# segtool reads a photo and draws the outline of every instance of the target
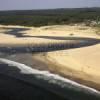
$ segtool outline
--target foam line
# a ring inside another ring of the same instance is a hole
[[[41,79],[48,82],[52,84],[56,84],[56,85],[60,86],[65,89],[65,88],[69,88],[67,87],[71,88],[81,91],[82,91],[94,94],[100,95],[100,91],[97,90],[84,85],[78,83],[68,79],[60,76],[56,74],[51,74],[51,73],[47,71],[43,71],[37,70],[25,65],[26,64],[22,64],[17,62],[2,58],[0,58],[0,61],[9,65],[16,67],[20,69],[20,73],[25,74],[30,74],[35,76],[36,78]]]

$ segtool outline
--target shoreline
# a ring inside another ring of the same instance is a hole
[[[16,71],[11,73],[10,69],[7,69],[6,71],[8,70],[8,73],[6,73],[7,75],[12,76],[18,79],[20,79],[24,81],[28,82],[32,84],[36,84],[41,87],[45,88],[50,91],[66,98],[68,97],[74,99],[80,100],[81,97],[81,100],[85,100],[83,99],[82,98],[82,97],[88,100],[90,98],[94,100],[97,99],[95,100],[99,100],[100,98],[100,92],[96,90],[91,88],[77,83],[68,79],[66,79],[56,74],[52,74],[46,71],[41,71],[34,69],[31,68],[23,64],[22,64],[12,61],[6,59],[0,58],[0,61],[9,65],[10,65],[14,66],[10,68],[16,68],[20,69],[20,74],[18,70],[16,73]],[[32,75],[32,77],[26,77],[22,75]],[[33,76],[33,80],[32,78]],[[40,83],[41,81],[41,85]],[[75,94],[76,92],[76,96]],[[58,91],[59,90],[61,91]],[[67,93],[69,94],[66,94]]]
[[[97,31],[91,27],[81,26],[83,25],[75,26],[67,26],[69,25],[63,26],[51,26],[36,28],[29,28],[29,30],[26,30],[26,28],[19,26],[4,26],[6,28],[2,29],[3,26],[1,25],[1,28],[0,33],[1,31],[0,38],[0,44],[2,44],[0,47],[0,57],[2,57],[6,58],[6,55],[12,56],[7,58],[14,60],[15,58],[15,62],[17,60],[21,63],[27,64],[30,65],[35,65],[35,68],[38,66],[38,68],[45,70],[45,69],[60,74],[65,77],[65,75],[70,78],[74,80],[79,81],[81,77],[82,79],[86,80],[88,80],[88,79],[98,83],[100,82],[99,80],[100,78],[96,78],[95,76],[98,75],[100,76],[99,72],[99,67],[96,66],[99,65],[100,65],[99,61],[100,55],[99,50],[100,52],[100,47],[98,44],[100,43],[100,38],[95,32]],[[65,52],[67,55],[61,56],[58,54],[59,55],[55,55],[57,50],[58,53],[64,54],[62,53],[64,52],[59,50],[63,50],[63,49],[69,52],[72,57],[71,58],[69,57],[68,59],[68,54],[69,53]],[[85,65],[84,62],[87,62],[87,65],[84,70],[86,73],[87,77],[84,77],[80,71]],[[47,59],[45,57],[50,53],[51,53],[51,58],[54,58],[53,62],[46,62]],[[37,54],[41,52],[40,51],[43,51],[42,54],[45,54],[44,59],[43,56],[40,56]],[[36,50],[33,47],[37,42],[38,46],[36,46]],[[90,77],[92,79],[89,79],[89,74],[91,76],[92,73],[94,76]],[[86,81],[86,85],[91,83],[91,81],[87,82]],[[71,39],[71,47],[68,45],[70,41]],[[83,63],[80,58],[80,57],[83,57]],[[37,51],[37,49],[40,52],[33,52],[31,51]],[[78,79],[74,79],[73,77],[78,77]],[[44,44],[41,46],[41,48],[39,44]],[[25,55],[29,53],[31,55],[27,56],[29,55]],[[34,54],[36,54],[35,59],[34,56],[33,58]],[[66,49],[70,48],[70,50],[69,51]],[[62,44],[65,42],[66,40],[66,44]],[[43,57],[44,61],[41,60]],[[90,45],[92,46],[88,47],[86,47]],[[86,49],[84,51],[84,48],[88,48]],[[90,70],[93,68],[95,70]],[[81,47],[79,50],[79,46]],[[53,53],[50,51],[54,51]],[[95,48],[96,43],[97,45]],[[29,59],[25,59],[28,58],[29,56]],[[72,58],[77,57],[74,59]],[[77,40],[77,42],[74,41]],[[3,52],[4,56],[2,54]],[[94,63],[91,62],[94,61]],[[57,65],[54,64],[58,63],[57,64]],[[69,69],[72,68],[72,70]],[[72,73],[73,71],[74,75]],[[84,84],[83,80],[81,80],[83,82]],[[96,86],[94,85],[93,85],[94,87]],[[51,45],[46,45],[49,44]],[[74,50],[73,48],[74,45]],[[32,66],[33,67],[34,69],[34,66]],[[70,36],[70,40],[69,38]],[[77,50],[76,48],[77,46]],[[86,55],[85,53],[86,51]]]
[[[13,60],[17,62],[27,64],[25,65],[29,66],[34,69],[34,68],[42,71],[50,71],[51,73],[61,75],[61,76],[77,82],[84,85],[91,87],[100,91],[100,85],[94,82],[90,81],[89,82],[87,78],[87,80],[83,78],[79,77],[79,75],[75,76],[74,77],[74,73],[77,73],[77,71],[67,68],[61,65],[59,65],[56,63],[51,62],[46,56],[46,53],[41,53],[39,54],[23,54],[11,55],[7,55],[9,56],[4,55],[4,58],[11,60]],[[67,73],[63,72],[62,68],[64,68],[66,72]],[[42,60],[40,59],[41,57],[42,59]],[[24,57],[24,61],[23,59]],[[79,73],[80,75],[80,72]]]
[[[83,79],[79,77],[79,75],[76,76],[74,76],[75,71],[76,73],[81,73],[71,69],[64,67],[63,65],[59,65],[52,62],[51,62],[48,60],[49,67],[50,66],[49,68],[50,68],[50,71],[56,74],[60,75],[63,77],[70,79],[70,80],[80,83],[81,84],[88,86],[89,87],[96,89],[100,91],[100,84],[99,83],[98,84],[96,82],[93,82],[93,81],[89,81],[90,80]],[[66,73],[64,73],[62,70],[57,70],[59,69],[62,68],[62,67],[66,69]],[[53,66],[54,67],[54,69],[51,66]],[[50,67],[51,67],[51,68]],[[57,68],[57,69],[56,68]],[[56,70],[55,70],[56,69]],[[67,72],[68,72],[68,73]],[[67,74],[66,74],[67,73]]]

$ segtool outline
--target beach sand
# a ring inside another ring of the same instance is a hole
[[[90,46],[73,49],[58,51],[49,52],[45,53],[37,54],[32,53],[29,55],[28,53],[27,60],[25,57],[26,57],[25,54],[19,55],[18,54],[5,56],[3,57],[10,59],[29,65],[34,68],[34,67],[41,70],[48,70],[54,73],[56,73],[76,81],[82,84],[84,84],[97,89],[100,90],[100,48],[100,43],[93,45]],[[41,44],[56,43],[60,43],[65,41],[67,40],[61,39],[54,39],[46,38],[47,36],[50,37],[79,37],[93,38],[100,39],[100,37],[97,33],[96,35],[96,30],[95,28],[79,25],[67,26],[69,25],[62,25],[48,26],[36,28],[35,27],[31,27],[13,26],[6,26],[0,25],[0,46],[14,45],[32,45]],[[20,29],[24,28],[22,31],[18,30],[17,31],[18,34],[25,34],[21,37],[19,37],[12,34],[16,33],[16,27],[17,29],[22,28]],[[26,30],[24,32],[24,29],[28,29]],[[24,58],[26,59],[24,60],[23,60]]]

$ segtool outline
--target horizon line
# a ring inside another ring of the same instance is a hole
[[[6,10],[8,9],[2,10],[0,10],[1,11],[18,11],[31,10],[50,10],[63,9],[80,9],[84,8],[82,9],[87,8],[100,8],[100,7],[67,7],[69,8],[65,7],[67,8],[45,8],[33,9],[10,9]]]

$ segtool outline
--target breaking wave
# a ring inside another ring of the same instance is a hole
[[[73,100],[74,97],[74,100],[80,100],[77,96],[80,96],[76,94],[81,94],[80,93],[84,96],[88,96],[87,95],[91,96],[95,96],[99,97],[100,100],[100,92],[97,90],[84,85],[78,83],[68,79],[60,76],[56,74],[53,74],[47,71],[43,71],[37,70],[25,65],[26,64],[22,64],[17,62],[2,58],[0,58],[0,61],[4,63],[10,65],[8,66],[18,67],[16,68],[20,69],[20,74],[22,75],[16,75],[18,74],[11,73],[11,71],[7,73],[6,74],[13,77],[17,79],[19,79],[25,82],[28,82],[32,84],[35,84],[42,87],[47,89],[48,90],[60,95],[66,98],[68,98],[68,96],[71,96],[72,94],[72,97],[70,97],[71,100]],[[31,80],[29,77],[29,79],[23,76],[24,75],[31,75],[34,77],[32,78],[31,76]],[[75,96],[73,95],[75,94],[77,95]],[[84,99],[80,99],[82,100]],[[69,93],[70,92],[72,93]]]

